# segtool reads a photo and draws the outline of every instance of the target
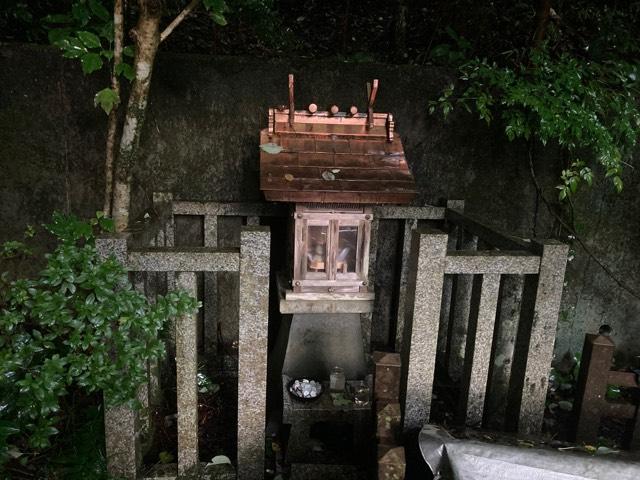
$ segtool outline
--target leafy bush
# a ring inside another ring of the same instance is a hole
[[[568,165],[563,166],[561,176],[562,184],[558,186],[560,201],[576,192],[581,182],[591,185],[594,178],[593,164],[599,164],[618,192],[623,188],[621,173],[640,132],[640,111],[638,104],[640,64],[613,57],[601,62],[585,59],[573,54],[564,52],[554,56],[545,48],[531,49],[527,62],[516,61],[510,66],[501,66],[486,59],[475,58],[464,61],[458,68],[458,82],[447,87],[437,101],[431,102],[430,112],[440,109],[445,116],[458,104],[470,112],[474,111],[489,124],[495,116],[501,121],[509,141],[518,138],[539,140],[543,145],[553,141],[567,150],[571,159]]]
[[[61,409],[62,401],[69,392],[80,390],[86,393],[102,391],[109,404],[135,404],[136,391],[146,378],[146,362],[163,356],[165,349],[160,337],[161,330],[169,318],[193,312],[198,306],[197,301],[183,292],[172,292],[150,305],[145,296],[131,288],[126,271],[114,258],[100,259],[95,247],[95,231],[111,228],[111,220],[99,215],[89,223],[55,213],[52,223],[45,228],[59,241],[53,253],[46,255],[46,266],[37,278],[5,281],[0,289],[0,465],[10,458],[27,458],[24,453],[45,448],[50,445],[50,437],[56,434],[65,412]],[[5,251],[15,252],[13,246]]]

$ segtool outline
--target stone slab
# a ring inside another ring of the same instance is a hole
[[[199,460],[198,453],[198,410],[197,367],[198,358],[197,345],[197,313],[180,317],[176,321],[176,375],[177,389],[178,473],[185,474],[190,472],[197,468]],[[177,274],[176,283],[177,289],[186,291],[189,295],[197,297],[197,289],[196,276],[194,272],[181,272]]]
[[[447,242],[447,235],[439,230],[421,229],[413,232],[412,256],[415,265],[409,285],[411,296],[412,308],[408,309],[405,321],[405,328],[408,347],[403,349],[403,361],[406,366],[406,380],[403,378],[404,402],[404,414],[403,427],[405,431],[419,428],[429,420],[431,405],[436,355]]]
[[[180,271],[190,271],[195,272],[204,271],[208,272],[223,271],[237,271],[239,266],[239,255],[237,251],[222,251],[205,247],[195,247],[178,251],[173,248],[158,247],[147,249],[143,251],[129,251],[126,265],[129,271],[153,271],[157,272]]]
[[[328,380],[331,369],[335,366],[343,367],[347,380],[365,379],[367,369],[364,352],[362,346],[362,333],[360,315],[356,314],[295,314],[292,319],[282,373],[295,378],[303,377]]]
[[[479,304],[472,306],[472,318],[470,322],[470,327],[468,331],[461,399],[461,409],[466,424],[478,427],[482,424],[487,384],[489,373],[490,361],[500,282],[500,274],[491,273],[476,278],[477,287],[481,289]]]
[[[524,251],[513,251],[509,252],[501,251],[484,250],[480,251],[458,251],[448,252],[445,270],[445,274],[479,274],[490,273],[513,274],[534,274],[538,273],[540,264],[540,257]]]
[[[568,246],[553,240],[547,240],[540,242],[535,242],[542,253],[535,297],[535,304],[532,319],[523,390],[522,388],[518,428],[519,433],[526,434],[537,434],[541,431],[548,385],[548,377],[553,357],[553,351],[567,260]]]
[[[239,480],[255,480],[264,478],[266,407],[268,328],[270,257],[270,235],[268,227],[248,226],[242,228],[241,235],[240,260],[239,323],[238,378],[239,399],[238,404],[238,456],[237,460]]]
[[[463,373],[464,359],[464,355],[467,339],[467,332],[469,321],[469,316],[473,283],[473,275],[455,275],[453,279],[451,311],[451,321],[449,327],[447,342],[447,354],[446,359],[447,371],[449,375],[454,381],[460,379]],[[460,228],[459,233],[458,245],[459,249],[468,251],[477,249],[478,238],[466,232]]]

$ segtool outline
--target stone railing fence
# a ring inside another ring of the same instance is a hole
[[[152,299],[159,276],[166,276],[166,290],[181,289],[198,298],[196,272],[203,272],[212,279],[217,272],[239,272],[239,343],[246,347],[238,351],[238,389],[243,392],[238,403],[238,478],[259,478],[263,477],[266,404],[268,303],[269,283],[270,232],[268,227],[260,227],[253,218],[241,229],[239,249],[219,249],[216,244],[215,223],[205,214],[205,246],[187,248],[174,246],[174,208],[183,214],[190,204],[172,204],[169,197],[154,196],[155,214],[134,226],[130,232],[99,238],[96,243],[98,250],[103,257],[114,255],[130,273],[134,287],[144,292]],[[168,357],[175,356],[175,380],[177,411],[177,464],[163,470],[172,472],[169,478],[197,471],[199,465],[198,438],[198,314],[175,319],[174,324],[169,326]],[[141,444],[151,428],[148,410],[161,398],[160,379],[162,368],[158,365],[148,365],[149,382],[140,389],[138,396],[143,408],[136,413],[125,405],[109,409],[105,413],[105,431],[108,466],[110,473],[119,478],[133,479],[140,477],[142,456]]]
[[[408,287],[400,298],[396,349],[403,353],[403,362],[406,367],[404,424],[405,430],[419,427],[429,420],[432,406],[434,373],[437,358],[451,379],[458,380],[461,388],[458,410],[459,420],[467,425],[504,428],[524,434],[536,434],[541,430],[558,317],[563,287],[568,246],[554,240],[524,241],[501,234],[465,216],[460,202],[450,202],[444,214],[448,232],[431,228],[407,229],[403,272]]]
[[[537,433],[541,426],[566,262],[567,246],[554,241],[523,241],[503,235],[463,215],[461,201],[449,201],[446,207],[374,207],[370,251],[369,285],[376,285],[376,259],[382,220],[400,221],[404,226],[398,265],[395,350],[403,355],[403,420],[405,429],[418,428],[430,419],[436,361],[461,385],[460,419],[471,425],[518,428],[522,433]],[[198,400],[197,379],[198,356],[221,357],[216,316],[220,275],[232,273],[238,278],[230,282],[236,292],[224,299],[237,303],[238,383],[237,430],[237,477],[244,480],[264,478],[270,259],[271,232],[265,225],[274,217],[285,218],[290,214],[287,205],[174,201],[169,195],[155,195],[154,215],[134,225],[129,232],[97,239],[97,247],[102,256],[114,255],[131,273],[133,285],[153,300],[161,276],[167,290],[179,288],[198,296],[196,273],[203,272],[202,317],[195,315],[176,319],[169,327],[168,358],[175,357],[178,445],[177,461],[167,478],[190,472],[198,466]],[[162,396],[160,379],[167,366],[149,365],[149,382],[140,389],[139,398],[144,407],[138,414],[123,406],[105,411],[106,444],[109,470],[115,476],[132,479],[141,476],[141,444],[151,427],[147,412]],[[201,247],[175,247],[175,230],[180,216],[199,217],[202,223]],[[240,217],[239,248],[219,248],[221,218]],[[363,342],[370,353],[372,312],[362,313]]]

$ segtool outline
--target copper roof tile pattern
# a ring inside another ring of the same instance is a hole
[[[310,108],[306,111],[294,110],[293,116],[287,108],[269,109],[269,127],[260,132],[260,187],[268,201],[311,203],[396,204],[410,203],[416,195],[415,183],[406,161],[401,141],[394,131],[393,115],[385,113],[373,113],[371,100],[367,114],[319,111]]]

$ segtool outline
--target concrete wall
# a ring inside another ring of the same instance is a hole
[[[446,199],[466,199],[466,212],[496,228],[525,237],[533,236],[536,197],[524,145],[507,141],[498,124],[488,127],[460,110],[447,120],[427,114],[427,104],[449,80],[448,73],[437,68],[222,57],[160,55],[155,69],[146,125],[142,138],[141,158],[135,172],[137,206],[145,204],[153,191],[171,191],[180,199],[239,201],[259,199],[258,178],[258,131],[266,125],[268,106],[286,103],[286,73],[293,72],[297,78],[296,100],[299,108],[313,101],[322,106],[335,103],[345,108],[354,103],[363,111],[365,82],[376,76],[381,83],[376,106],[379,111],[392,111],[419,189],[418,203],[434,203]],[[76,62],[63,60],[55,49],[28,46],[2,45],[0,53],[0,241],[19,236],[25,225],[46,222],[54,208],[88,216],[102,206],[105,115],[92,105],[93,94],[108,83],[106,78],[82,76]],[[619,287],[576,245],[575,259],[569,265],[556,351],[580,348],[585,331],[595,331],[602,322],[614,326],[614,339],[624,352],[640,354],[640,337],[635,326],[640,314],[640,301]],[[616,196],[607,185],[599,186],[577,199],[576,217],[589,248],[628,284],[639,290],[640,281],[640,219],[639,172],[628,169],[625,177],[626,189]],[[551,149],[538,149],[533,162],[548,199],[553,197],[561,157]],[[372,338],[379,344],[387,342],[389,305],[381,305]],[[540,206],[535,233],[539,236],[553,236],[553,221],[544,206]],[[389,249],[397,248],[398,228],[391,226],[382,244]],[[393,279],[395,268],[381,268],[381,296]],[[388,251],[381,258],[393,259]]]

